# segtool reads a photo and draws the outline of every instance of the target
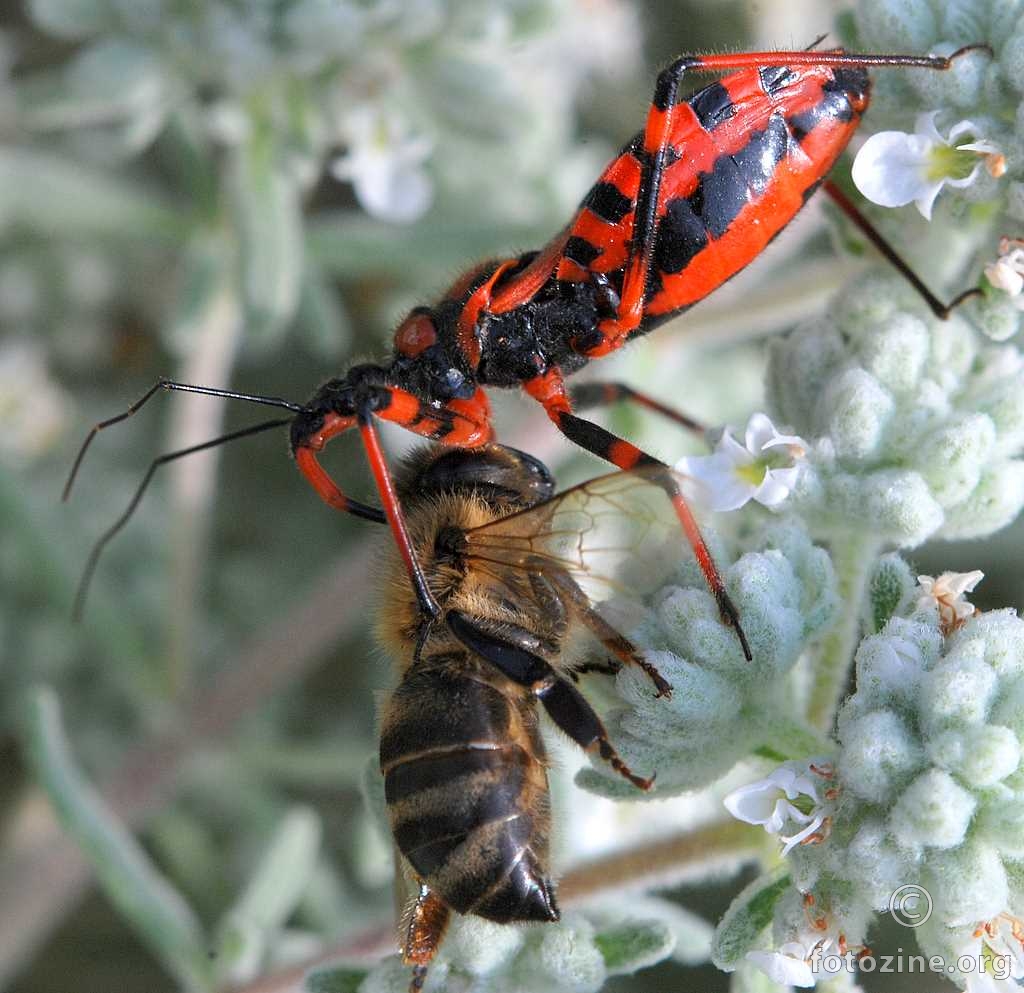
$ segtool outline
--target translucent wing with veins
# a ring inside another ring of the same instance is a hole
[[[617,595],[635,598],[660,588],[690,553],[679,532],[679,522],[663,486],[658,481],[659,470],[643,468],[629,472],[617,472],[580,484],[538,505],[466,532],[466,559],[478,563],[488,563],[500,573],[502,567],[538,573],[567,572],[595,604]],[[681,484],[689,481],[675,475]]]

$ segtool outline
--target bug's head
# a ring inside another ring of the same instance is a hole
[[[375,411],[388,402],[387,370],[371,363],[352,366],[344,376],[329,380],[320,387],[293,420],[290,432],[292,450],[304,446],[321,447],[315,439],[324,434],[331,436],[339,432],[335,426],[341,422],[351,425],[361,410]]]
[[[418,307],[413,309],[397,327],[394,338],[394,356],[389,371],[392,381],[415,394],[434,398],[443,402],[455,398],[468,399],[474,395],[477,385],[472,371],[458,347],[453,346],[457,316],[450,306],[442,304],[439,308]]]

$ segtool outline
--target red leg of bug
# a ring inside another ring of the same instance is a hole
[[[822,185],[823,189],[850,220],[855,224],[873,245],[911,285],[924,300],[936,317],[946,319],[955,308],[968,299],[983,294],[980,287],[972,287],[958,294],[948,305],[937,298],[860,210],[832,180],[825,180]]]
[[[573,414],[561,373],[555,368],[524,384],[524,390],[543,405],[549,417],[565,436],[593,454],[626,471],[642,466],[656,467],[662,470],[660,483],[670,500],[707,583],[718,604],[723,620],[735,628],[745,656],[750,661],[752,655],[736,609],[726,591],[721,576],[693,515],[679,487],[677,479],[669,466],[630,443],[594,423]]]
[[[598,406],[605,406],[620,402],[630,402],[655,412],[699,435],[703,436],[707,430],[703,424],[646,394],[636,390],[621,382],[607,381],[589,382],[575,386],[570,391],[572,406],[577,409]]]
[[[450,908],[425,886],[421,884],[419,894],[403,923],[402,934],[402,956],[405,963],[413,966],[413,974],[409,989],[411,993],[421,990],[425,982],[429,965],[439,948],[450,919]]]
[[[415,555],[390,475],[369,413],[365,412],[356,417],[342,417],[332,414],[326,415],[319,430],[294,445],[295,459],[300,470],[323,500],[332,508],[354,513],[359,505],[346,496],[320,464],[316,456],[328,440],[357,424],[382,501],[384,513],[408,572],[421,607],[427,616],[437,617],[440,612]]]
[[[396,387],[383,387],[375,394],[373,406],[357,416],[343,416],[327,412],[314,432],[293,440],[295,459],[300,470],[323,500],[331,507],[377,521],[381,520],[381,512],[358,503],[346,495],[319,463],[316,455],[331,439],[357,425],[383,505],[383,515],[391,529],[422,608],[428,616],[438,616],[439,610],[415,555],[401,509],[373,423],[373,416],[393,421],[414,432],[452,444],[474,447],[490,440],[492,433],[489,404],[482,388],[468,400],[453,400],[443,407],[435,407]]]

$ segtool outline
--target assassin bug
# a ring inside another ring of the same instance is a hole
[[[541,250],[479,264],[460,277],[435,306],[415,308],[396,328],[393,356],[386,365],[358,365],[324,384],[306,404],[162,380],[125,412],[97,425],[89,434],[72,469],[65,495],[96,432],[134,413],[160,389],[202,393],[283,408],[292,414],[165,455],[154,462],[124,516],[99,540],[83,576],[79,605],[101,549],[128,518],[159,463],[290,422],[291,448],[299,469],[327,505],[391,527],[426,624],[441,613],[421,568],[378,439],[376,420],[387,420],[441,443],[473,449],[494,438],[486,387],[520,387],[541,404],[558,429],[573,442],[624,471],[647,466],[658,475],[725,620],[733,625],[748,659],[751,654],[737,614],[693,516],[668,465],[573,411],[580,407],[629,399],[693,428],[694,421],[619,383],[587,384],[570,396],[564,378],[700,301],[754,259],[821,185],[916,289],[940,318],[978,289],[967,290],[947,305],[934,297],[826,175],[852,137],[871,96],[867,67],[914,67],[944,71],[969,51],[989,51],[985,45],[968,45],[947,57],[894,54],[852,54],[839,49],[681,56],[659,75],[644,128],[606,168],[569,224]],[[383,505],[382,510],[355,501],[342,492],[317,459],[328,441],[353,428],[360,433]],[[682,100],[679,86],[686,73],[737,70]]]

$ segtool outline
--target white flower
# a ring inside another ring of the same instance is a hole
[[[1020,309],[1024,309],[1024,246],[1024,240],[1003,237],[1000,242],[999,249],[1000,255],[996,262],[985,265],[984,274],[992,286],[1003,291],[1014,299],[1014,304]]]
[[[431,180],[421,166],[431,153],[433,144],[426,137],[410,135],[396,121],[379,110],[363,107],[348,118],[346,129],[349,147],[347,153],[334,161],[330,167],[331,174],[340,181],[352,181],[357,199],[367,212],[380,219],[395,223],[409,223],[420,217],[430,206],[433,190]]]
[[[923,216],[930,220],[933,204],[942,187],[965,188],[974,183],[983,164],[992,176],[1001,176],[1006,168],[1005,158],[992,142],[984,140],[960,140],[977,136],[979,129],[968,119],[951,127],[947,138],[941,135],[934,124],[939,110],[918,115],[914,135],[896,131],[880,132],[870,137],[857,154],[852,169],[853,182],[866,198],[882,206],[895,207],[914,202]]]
[[[815,929],[801,930],[795,940],[785,942],[776,950],[754,950],[747,953],[745,958],[764,973],[774,982],[784,986],[813,987],[819,978],[829,978],[846,969],[850,971],[853,953],[846,948],[844,939],[826,926],[825,930]]]
[[[1017,980],[1024,978],[1024,922],[1008,913],[1004,913],[980,927],[983,948],[980,956],[985,963],[988,971],[998,980],[1012,979]]]
[[[921,575],[917,577],[922,593],[918,600],[918,606],[926,606],[933,602],[938,606],[942,630],[947,634],[959,628],[977,609],[965,599],[965,594],[972,591],[985,575],[979,569],[965,574],[948,572],[942,574],[937,578]]]
[[[808,762],[793,761],[785,763],[772,772],[767,778],[737,789],[724,798],[724,805],[734,817],[747,823],[763,826],[768,833],[779,835],[784,844],[783,856],[821,830],[828,817],[828,805],[818,796],[818,786],[829,776],[831,767],[827,760],[819,759]],[[781,833],[788,821],[800,826],[796,833],[788,836]],[[804,806],[810,806],[810,811],[805,811],[790,801],[805,797]]]
[[[780,434],[766,414],[756,413],[749,419],[745,434],[745,446],[736,441],[726,427],[712,455],[684,457],[676,466],[677,470],[702,484],[694,496],[701,502],[714,511],[728,511],[738,509],[753,499],[767,507],[775,507],[785,500],[796,483],[806,451],[806,444],[800,437]]]
[[[782,986],[813,987],[817,981],[809,961],[810,953],[798,942],[786,942],[777,951],[755,950],[746,953],[746,959],[767,975],[772,981]]]

